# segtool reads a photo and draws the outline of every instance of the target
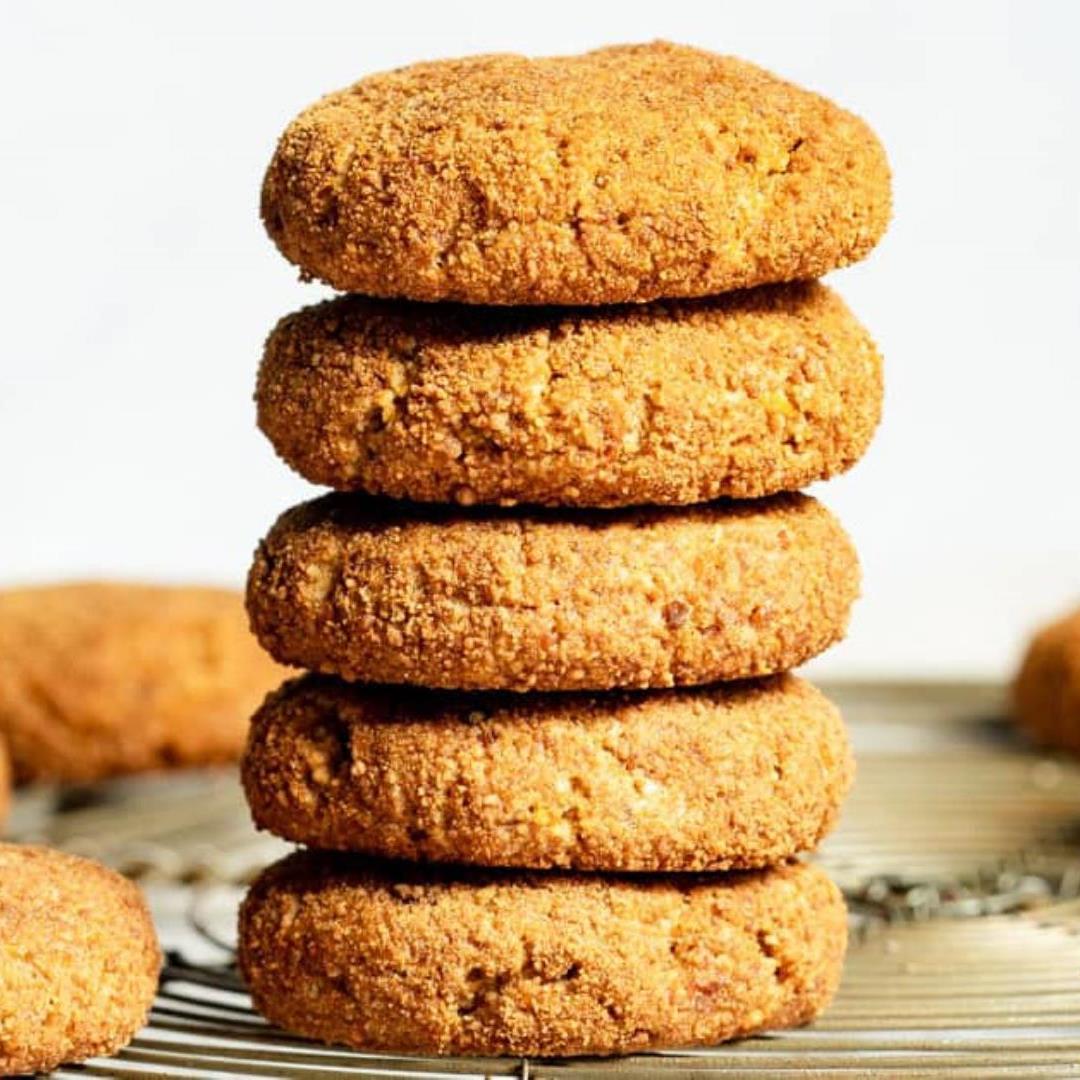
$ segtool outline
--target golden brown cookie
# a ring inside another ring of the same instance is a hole
[[[814,848],[832,827],[853,775],[853,762],[839,712],[805,681],[786,675],[760,681],[689,690],[599,695],[485,695],[365,687],[315,675],[288,683],[256,713],[241,772],[255,824],[288,840],[316,848],[349,850],[380,856],[498,866],[616,871],[680,871],[761,868]]]
[[[260,650],[247,626],[241,598],[231,590],[83,582],[0,591],[0,736],[8,739],[16,780],[90,781],[114,775],[167,768],[235,761],[242,750],[250,714],[285,673]]]
[[[127,1044],[145,1021],[156,992],[161,958],[150,915],[138,888],[115,873],[91,861],[46,848],[0,843],[0,1075],[50,1071],[60,1064],[114,1053]]]
[[[1017,721],[1039,744],[1080,753],[1080,608],[1039,630],[1030,644],[1013,687],[1014,707]]]
[[[301,505],[281,516],[257,551],[248,582],[248,606],[253,628],[266,648],[280,661],[352,680],[464,689],[555,690],[664,687],[772,674],[796,666],[842,638],[860,580],[853,546],[834,517],[812,498],[796,495],[675,510],[519,512],[406,505],[355,496],[330,495]]]
[[[10,800],[12,780],[9,756],[6,744],[2,735],[0,735],[0,830],[4,824],[10,809]]]
[[[820,869],[795,863],[755,874],[649,877],[481,872],[377,863],[326,853],[300,853],[265,871],[245,900],[240,917],[239,962],[257,1008],[274,1023],[305,1036],[364,1049],[437,1054],[522,1055],[602,1055],[695,1044],[712,1044],[759,1030],[803,1024],[828,1006],[839,980],[846,940],[845,908],[837,889]]]
[[[749,498],[798,488],[848,469],[866,450],[881,414],[882,364],[871,340],[837,295],[816,282],[763,288],[705,300],[586,310],[490,309],[385,302],[354,296],[340,297],[284,318],[267,341],[257,392],[259,423],[283,459],[313,483],[423,501],[601,506],[693,503],[724,496]]]
[[[882,147],[866,123],[828,101],[741,60],[683,46],[659,42],[606,48],[578,56],[531,59],[515,55],[489,55],[419,64],[371,76],[321,100],[299,115],[284,132],[264,180],[261,215],[271,236],[288,260],[341,290],[377,296],[489,304],[594,304],[710,295],[748,286],[816,277],[864,257],[884,233],[890,214],[890,172]]]

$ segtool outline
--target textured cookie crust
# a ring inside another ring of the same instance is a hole
[[[253,628],[270,653],[282,662],[358,681],[463,689],[552,690],[664,687],[772,674],[798,665],[842,638],[860,580],[854,548],[834,517],[810,497],[794,495],[748,503],[714,504],[689,509],[555,512],[468,511],[330,494],[282,514],[257,551],[248,581],[248,606]]]
[[[239,961],[257,1008],[272,1022],[306,1036],[360,1048],[437,1054],[536,1055],[612,1054],[683,1045],[711,1044],[762,1029],[803,1024],[828,1006],[839,980],[846,940],[845,908],[838,891],[820,869],[796,864],[756,874],[624,878],[580,875],[448,871],[372,863],[341,856],[302,852],[265,871],[241,906]]]
[[[709,295],[758,284],[812,278],[865,257],[884,232],[890,215],[890,172],[882,147],[863,120],[742,60],[661,42],[606,48],[579,56],[532,59],[514,55],[491,55],[419,64],[369,77],[308,107],[284,132],[263,183],[262,214],[267,230],[287,259],[341,290],[388,297],[490,304],[594,304]]]
[[[0,737],[7,737],[17,780],[88,781],[125,773],[235,761],[242,751],[250,715],[285,673],[259,649],[247,626],[241,597],[229,590],[104,583],[82,583],[0,591]]]
[[[423,501],[600,506],[692,503],[720,497],[750,498],[795,489],[846,470],[863,454],[879,421],[882,393],[881,361],[871,340],[836,294],[814,282],[750,290],[712,299],[609,309],[487,309],[395,303],[347,295],[282,319],[267,342],[257,390],[259,424],[284,460],[313,483]]]
[[[288,684],[256,713],[241,773],[256,825],[313,848],[351,850],[379,856],[497,866],[622,871],[679,871],[763,868],[815,847],[832,827],[853,775],[853,761],[839,714],[817,689],[792,676],[693,690],[604,695],[482,695],[363,687],[310,675]]]
[[[1040,744],[1080,753],[1080,608],[1041,629],[1032,640],[1014,684],[1014,711],[1019,724]]]
[[[114,1053],[128,1043],[145,1021],[156,992],[161,959],[150,915],[138,888],[115,873],[91,861],[44,848],[0,843],[0,1075],[46,1072],[61,1064]]]

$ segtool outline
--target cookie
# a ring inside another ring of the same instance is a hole
[[[114,1053],[127,1044],[144,1024],[156,992],[161,959],[150,915],[137,887],[95,862],[46,848],[0,843],[0,1075],[46,1072],[61,1064]]]
[[[464,689],[553,690],[665,687],[765,675],[795,667],[842,637],[860,580],[855,550],[835,518],[812,498],[793,494],[755,502],[713,504],[681,510],[522,512],[405,505],[354,496],[330,495],[293,508],[280,517],[257,551],[248,581],[248,606],[253,628],[265,647],[281,662],[359,681]]]
[[[84,582],[0,591],[0,736],[8,740],[17,781],[85,782],[125,773],[235,761],[242,750],[250,715],[285,673],[262,653],[249,631],[240,597],[230,590]]]
[[[0,737],[0,830],[8,815],[11,800],[10,796],[12,779],[9,756],[6,745],[2,737]]]
[[[1068,615],[1042,628],[1031,642],[1013,686],[1014,711],[1019,724],[1039,744],[1080,753],[1080,608]]]
[[[812,278],[865,257],[884,233],[890,214],[890,172],[882,146],[863,120],[742,60],[683,46],[657,42],[606,48],[578,56],[531,59],[515,55],[489,55],[419,64],[371,76],[312,105],[287,127],[266,174],[261,211],[268,232],[287,259],[342,291],[420,300],[515,305],[552,304],[584,305],[705,296],[754,285]]]
[[[262,874],[241,907],[238,959],[256,1007],[272,1022],[301,1035],[363,1049],[432,1054],[563,1056],[612,1054],[697,1044],[709,1045],[759,1030],[805,1023],[827,1006],[839,981],[846,938],[845,908],[840,893],[820,869],[799,864],[743,875],[689,875],[661,877],[447,871],[315,853],[290,856]]]
[[[853,776],[853,762],[840,715],[817,689],[788,675],[703,689],[603,695],[487,695],[375,688],[312,675],[287,684],[256,713],[242,767],[244,786],[256,825],[297,844],[420,861],[434,860],[492,866],[620,871],[684,871],[762,868],[816,847],[832,827]]]
[[[703,502],[722,496],[748,498],[797,489],[850,468],[865,452],[880,417],[882,393],[881,360],[871,340],[837,295],[816,282],[756,289],[701,301],[663,302],[641,307],[579,310],[491,309],[394,303],[347,295],[304,310],[281,321],[267,342],[257,388],[259,424],[283,459],[310,481],[339,489],[435,502],[612,506]]]

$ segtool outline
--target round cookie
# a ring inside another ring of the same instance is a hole
[[[350,850],[377,856],[498,866],[616,871],[685,871],[767,867],[815,847],[832,827],[854,774],[852,758],[839,712],[812,685],[788,675],[693,690],[603,695],[484,695],[374,688],[314,675],[287,684],[257,712],[241,770],[255,824],[285,839],[315,848]]]
[[[1042,628],[1035,636],[1028,649],[1013,687],[1014,709],[1018,722],[1039,744],[1080,753],[1080,608]]]
[[[156,992],[161,958],[150,915],[138,888],[98,863],[47,848],[0,843],[0,1075],[47,1072],[61,1064],[114,1053],[127,1044],[144,1024]]]
[[[395,303],[343,296],[284,318],[267,341],[256,393],[260,426],[284,460],[313,483],[420,501],[601,506],[693,503],[721,497],[751,498],[800,488],[850,468],[866,450],[879,419],[882,395],[881,361],[870,338],[836,294],[816,282],[756,289],[700,301],[593,310],[484,309]]]
[[[125,773],[235,761],[241,753],[251,713],[285,673],[260,650],[248,628],[241,598],[231,590],[108,583],[79,583],[0,590],[0,737],[7,738],[17,781],[86,782]]]
[[[865,257],[882,235],[890,217],[890,172],[882,146],[865,123],[822,97],[794,86],[744,61],[684,46],[656,43],[605,48],[578,56],[531,59],[515,55],[488,55],[418,64],[372,76],[320,100],[298,116],[284,132],[263,182],[262,214],[267,230],[286,258],[340,290],[378,296],[488,304],[596,304],[711,295],[753,285],[812,278]]]
[[[820,869],[795,863],[755,874],[654,877],[471,872],[366,862],[339,855],[300,853],[273,866],[258,880],[241,908],[238,959],[256,1006],[271,1022],[308,1037],[363,1049],[436,1054],[562,1056],[612,1054],[688,1045],[709,1045],[763,1029],[803,1024],[828,1006],[839,980],[846,940],[846,908],[836,887]]]
[[[258,548],[248,580],[248,606],[253,628],[269,652],[282,662],[358,681],[463,689],[554,690],[665,687],[770,674],[797,666],[842,637],[859,584],[858,562],[851,543],[834,517],[809,496],[791,495],[748,503],[718,504],[677,510],[518,512],[407,505],[332,494],[284,513]]]

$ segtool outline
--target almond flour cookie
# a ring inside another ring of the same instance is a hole
[[[12,779],[9,756],[6,745],[2,736],[0,736],[0,828],[1,830],[10,809]]]
[[[257,712],[241,770],[255,824],[291,841],[315,848],[349,850],[380,856],[498,866],[616,871],[682,871],[763,868],[815,847],[832,827],[853,775],[853,761],[838,711],[805,681],[786,675],[760,681],[692,690],[600,695],[486,695],[371,688],[313,675],[287,684]]]
[[[721,496],[748,498],[796,489],[846,470],[864,453],[879,420],[882,394],[881,360],[870,338],[836,294],[816,282],[755,289],[706,300],[587,310],[488,309],[396,303],[343,296],[284,318],[267,341],[257,389],[259,424],[284,460],[313,483],[408,499],[439,502],[611,506],[702,502]]]
[[[423,63],[371,76],[314,104],[288,125],[262,185],[262,216],[268,231],[286,258],[342,291],[421,300],[514,305],[549,304],[583,305],[710,295],[752,285],[811,278],[864,257],[882,236],[890,215],[890,173],[881,144],[863,121],[826,100],[740,60],[684,46],[657,42],[606,48],[578,56],[531,59],[515,55],[490,55]]]
[[[746,503],[716,504],[677,510],[479,512],[331,494],[282,514],[256,553],[248,582],[248,606],[253,628],[265,647],[280,661],[352,680],[462,689],[557,690],[664,687],[772,674],[799,665],[842,637],[860,581],[855,549],[834,517],[810,497],[793,495]]]
[[[0,590],[0,737],[8,740],[16,779],[85,782],[119,774],[235,761],[242,750],[250,714],[285,674],[258,647],[247,626],[241,598],[230,590],[107,583],[83,583]]]
[[[1013,687],[1015,715],[1020,725],[1040,744],[1080,753],[1080,608],[1041,629],[1031,642]]]
[[[115,873],[91,861],[46,848],[0,843],[0,1075],[47,1072],[61,1064],[114,1053],[127,1044],[145,1021],[156,993],[161,957],[149,912],[138,888]]]
[[[717,1042],[769,1028],[803,1024],[827,1007],[839,981],[846,939],[846,912],[839,891],[818,868],[794,863],[756,874],[616,877],[433,869],[365,861],[340,855],[300,852],[265,871],[241,907],[238,959],[256,1007],[273,1023],[305,1036],[362,1049],[433,1054],[564,1056],[612,1054]]]

